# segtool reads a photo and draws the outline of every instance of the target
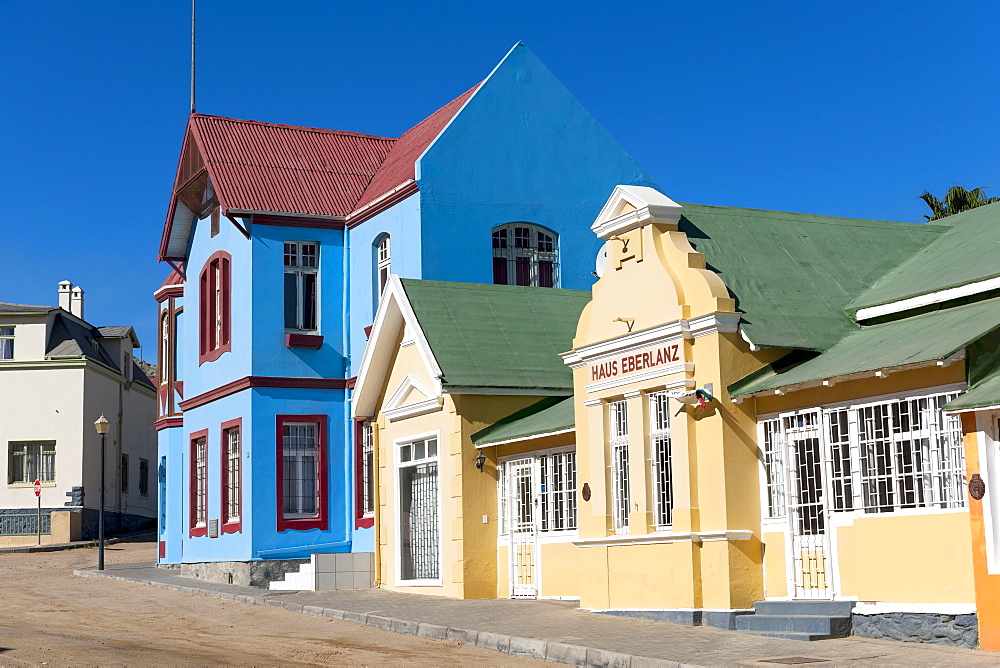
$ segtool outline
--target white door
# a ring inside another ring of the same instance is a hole
[[[824,496],[824,468],[820,413],[812,411],[783,417],[787,448],[790,534],[790,562],[792,566],[792,588],[795,598],[832,599],[830,544],[828,531],[829,519]]]
[[[509,554],[509,568],[510,594],[511,598],[538,598],[538,522],[537,461],[534,457],[509,461],[506,466],[507,510],[510,541]]]

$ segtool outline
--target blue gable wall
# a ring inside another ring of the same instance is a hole
[[[520,221],[533,222],[559,233],[561,288],[589,289],[593,282],[591,274],[600,243],[589,229],[615,184],[656,185],[525,45],[516,45],[419,160],[417,182],[420,190],[422,233],[422,279],[492,283],[491,229],[497,225]]]

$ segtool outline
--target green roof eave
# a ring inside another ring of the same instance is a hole
[[[993,372],[967,391],[944,406],[942,410],[949,412],[961,412],[986,408],[1000,407],[1000,367],[996,367]]]
[[[729,386],[730,395],[735,397],[802,384],[948,358],[983,336],[1000,327],[1000,297],[975,303],[927,313],[896,321],[864,327],[848,335],[827,351],[798,365],[779,372],[773,364],[761,369]]]
[[[573,396],[567,397],[549,397],[516,412],[477,432],[472,435],[472,442],[479,447],[504,443],[550,434],[567,432],[575,429],[574,403]]]

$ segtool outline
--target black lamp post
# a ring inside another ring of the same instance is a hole
[[[109,429],[109,422],[102,414],[98,420],[94,423],[96,431],[101,436],[100,479],[100,499],[99,522],[99,541],[98,564],[98,570],[104,570],[104,525],[105,503],[105,447],[106,435]]]

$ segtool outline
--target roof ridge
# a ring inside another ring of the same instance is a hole
[[[396,142],[398,138],[368,134],[358,132],[338,130],[308,126],[299,126],[295,125],[260,121],[249,119],[243,119],[214,115],[196,113],[191,115],[192,119],[202,118],[255,125],[259,125],[277,128],[302,131],[373,139]]]
[[[828,214],[824,214],[792,211],[763,209],[757,208],[702,204],[690,202],[677,202],[683,207],[693,206],[714,209],[713,213],[724,215],[732,215],[736,212],[744,211],[767,214],[773,217],[791,216],[798,217],[802,216],[814,218],[822,218],[869,223],[876,223],[897,226],[918,226],[930,229],[946,230],[949,226],[928,223],[901,221],[894,221]]]
[[[56,306],[40,305],[33,304],[29,304],[13,302],[8,302],[0,301],[0,304],[5,305],[14,306],[18,306],[36,308],[43,308],[55,310],[60,307]]]

